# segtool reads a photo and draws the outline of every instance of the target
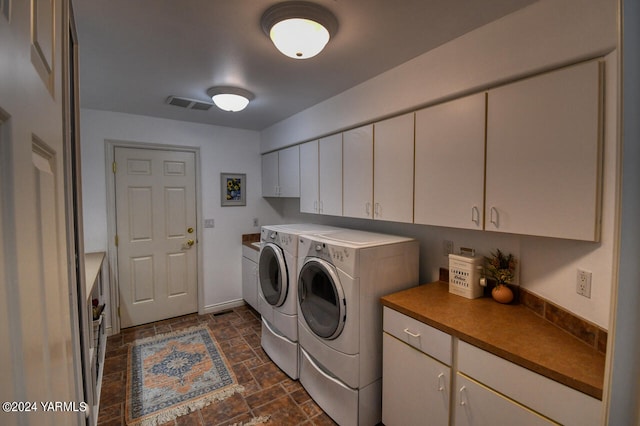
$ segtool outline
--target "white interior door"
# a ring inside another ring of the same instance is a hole
[[[128,327],[191,313],[197,311],[197,256],[196,225],[195,154],[191,152],[115,147],[116,224],[117,228],[118,276],[121,302],[120,311],[122,327]]]
[[[73,402],[80,411],[80,401],[84,401],[79,358],[77,327],[75,284],[71,280],[76,263],[68,254],[70,232],[66,227],[67,217],[74,214],[65,202],[65,191],[69,168],[65,153],[69,148],[63,125],[69,105],[63,102],[64,90],[62,83],[68,76],[66,47],[63,43],[69,30],[68,16],[70,8],[68,2],[2,2],[0,17],[0,63],[2,67],[0,86],[0,340],[0,400],[9,404],[0,415],[1,425],[77,425],[86,423],[85,412],[48,412],[42,409],[41,402],[54,401]]]

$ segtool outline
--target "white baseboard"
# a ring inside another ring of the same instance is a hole
[[[215,313],[226,310],[231,309],[242,306],[246,304],[243,299],[238,299],[236,300],[205,306],[202,311],[198,313],[201,315]]]

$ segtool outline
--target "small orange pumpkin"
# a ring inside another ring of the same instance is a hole
[[[511,289],[507,285],[501,284],[497,284],[492,291],[492,295],[493,299],[500,303],[506,304],[510,303],[513,299],[514,295]]]

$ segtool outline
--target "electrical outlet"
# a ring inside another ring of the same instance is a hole
[[[453,253],[454,251],[454,245],[453,241],[449,240],[443,240],[443,255],[446,256]]]
[[[254,227],[258,227],[259,225],[259,219],[257,218],[253,218],[253,225]]]
[[[576,293],[588,298],[592,297],[591,296],[591,292],[592,272],[580,269],[578,269],[577,274]]]
[[[204,227],[207,228],[214,228],[215,225],[214,220],[215,219],[205,219],[204,222]]]

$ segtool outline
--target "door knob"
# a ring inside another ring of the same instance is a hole
[[[190,234],[194,232],[194,228],[190,227],[187,229],[188,234],[189,233]]]
[[[189,239],[186,243],[188,247],[190,247],[194,245],[195,241],[191,239]]]

